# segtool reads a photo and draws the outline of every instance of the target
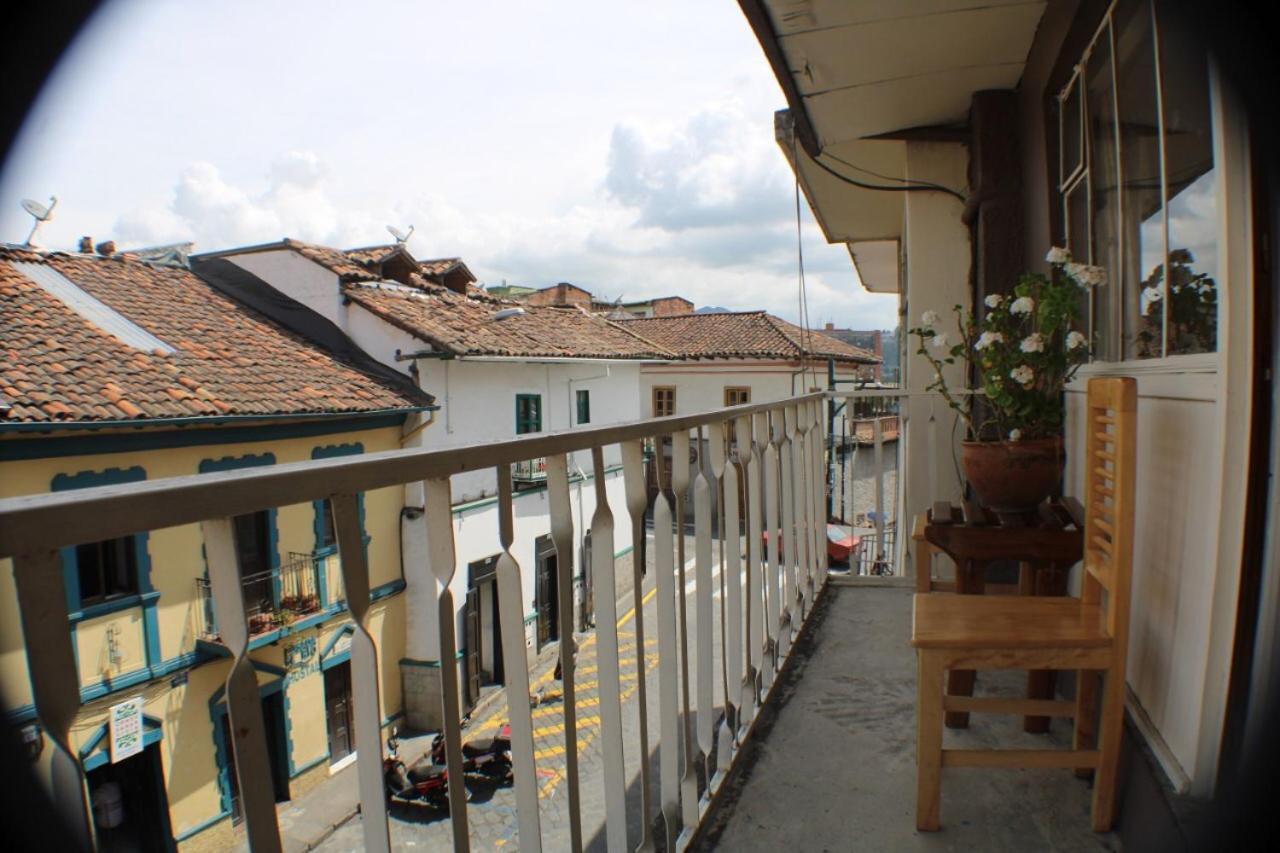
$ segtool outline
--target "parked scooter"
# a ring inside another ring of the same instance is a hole
[[[443,762],[437,763],[428,755],[424,755],[407,768],[397,753],[399,743],[394,728],[387,742],[387,754],[383,763],[385,789],[388,803],[397,800],[408,802],[413,801],[423,801],[436,808],[448,809],[448,787],[447,772]]]
[[[462,744],[463,765],[464,773],[482,774],[500,782],[510,781],[513,776],[511,756],[510,725],[505,723],[497,736],[469,741]],[[446,761],[443,733],[436,735],[433,741],[431,753],[432,761],[443,766]]]

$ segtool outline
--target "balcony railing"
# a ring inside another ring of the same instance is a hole
[[[342,560],[329,562],[329,574],[341,573],[346,607],[355,625],[351,653],[359,789],[365,849],[389,850],[387,808],[383,792],[379,653],[369,632],[370,584],[356,495],[378,489],[423,481],[428,560],[405,564],[406,584],[440,588],[440,613],[457,612],[451,585],[456,570],[450,475],[493,468],[498,479],[497,595],[513,755],[518,845],[530,851],[542,844],[523,619],[530,596],[513,555],[513,466],[535,460],[545,474],[561,613],[572,613],[576,546],[587,530],[575,530],[567,453],[590,452],[597,508],[589,523],[595,608],[599,723],[588,731],[602,744],[604,837],[610,850],[630,850],[660,838],[667,850],[686,844],[753,732],[754,720],[827,578],[826,546],[828,481],[840,488],[839,517],[851,522],[873,510],[877,537],[892,530],[883,429],[876,429],[873,501],[859,510],[854,473],[838,474],[839,448],[828,454],[826,394],[811,394],[776,402],[438,450],[411,449],[0,500],[0,557],[12,555],[36,710],[51,742],[53,794],[86,839],[90,833],[83,771],[68,738],[81,702],[57,549],[181,524],[200,523],[209,567],[208,596],[220,639],[234,659],[225,687],[247,838],[253,849],[279,850],[280,844],[258,685],[247,656],[258,596],[239,575],[231,519],[236,515],[331,498]],[[643,447],[654,439],[671,442],[673,460],[689,459],[691,445],[705,448],[694,466],[657,464],[660,489],[653,511],[654,626],[646,624],[640,561],[631,561],[635,642],[620,650],[614,515],[629,514],[635,552],[642,552],[648,498]],[[562,645],[565,782],[572,846],[581,850],[583,835],[572,653]],[[638,679],[638,729],[624,737],[620,675],[623,665],[645,672],[645,628],[657,633],[656,719],[649,717],[645,678]],[[450,778],[463,779],[458,673],[446,666],[441,671],[447,764]],[[315,561],[300,561],[296,573],[280,574],[278,603],[310,599]],[[453,847],[469,850],[466,788],[449,786]],[[620,446],[626,506],[608,504],[604,449]],[[675,519],[683,518],[686,494],[692,494],[695,548],[688,581]],[[623,748],[639,768],[639,800],[629,815]],[[441,658],[456,658],[455,620],[438,619]],[[722,488],[723,525],[715,523],[711,494]],[[637,755],[657,755],[657,778]],[[713,572],[715,540],[724,563]],[[762,545],[763,530],[781,533]]]
[[[526,460],[521,460],[512,464],[511,473],[513,481],[520,485],[545,483],[547,476],[547,460],[542,457]]]
[[[322,608],[319,562],[323,557],[307,553],[289,552],[288,562],[277,568],[244,576],[240,581],[249,634],[251,638],[271,631],[288,624],[305,615],[319,612]],[[215,612],[212,585],[209,578],[198,578],[196,582],[199,623],[196,634],[205,640],[218,641],[219,633]]]

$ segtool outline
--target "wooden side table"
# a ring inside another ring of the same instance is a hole
[[[1000,561],[1017,561],[1020,565],[1019,582],[1014,592],[1025,595],[1065,595],[1069,569],[1083,557],[1083,507],[1073,498],[1048,500],[1033,516],[999,515],[969,502],[962,507],[954,507],[945,502],[936,503],[929,513],[923,532],[924,540],[952,558],[956,565],[955,592],[959,594],[983,594],[988,590],[985,575],[989,563]],[[1051,699],[1056,680],[1054,671],[1033,671],[1028,674],[1028,698]],[[975,675],[973,670],[951,670],[948,675],[948,695],[972,696]],[[1048,730],[1049,717],[1028,716],[1024,720],[1024,731],[1042,734]],[[946,725],[951,728],[963,728],[968,726],[968,712],[947,712]]]

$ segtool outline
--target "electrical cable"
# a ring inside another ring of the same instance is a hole
[[[967,197],[958,191],[938,184],[927,183],[905,183],[895,186],[890,186],[867,183],[837,172],[817,158],[810,158],[812,162],[839,180],[859,188],[876,191],[895,192],[941,192],[952,196],[964,204],[968,203]],[[846,166],[861,171],[868,171],[845,161],[837,156],[824,152],[820,152],[834,159]],[[881,176],[888,180],[907,180]]]
[[[795,181],[795,207],[797,238],[798,278],[798,316],[801,328],[801,352],[802,356],[801,373],[802,378],[807,368],[811,376],[808,387],[814,387],[816,383],[816,373],[812,364],[812,333],[809,327],[809,319],[807,307],[807,284],[805,278],[802,235],[801,190],[798,174]],[[793,160],[797,156],[796,137],[792,134]],[[808,339],[806,346],[806,335]]]

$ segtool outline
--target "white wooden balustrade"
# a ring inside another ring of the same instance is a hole
[[[610,851],[650,850],[661,839],[669,850],[686,845],[734,761],[826,578],[827,397],[816,393],[788,400],[443,450],[411,449],[0,500],[0,557],[13,557],[36,710],[52,745],[51,788],[68,821],[87,839],[91,833],[83,770],[70,748],[69,736],[80,702],[57,549],[176,525],[200,523],[209,562],[209,584],[220,638],[232,655],[226,695],[247,840],[255,852],[281,849],[261,707],[248,654],[250,628],[234,550],[232,516],[323,499],[332,500],[346,607],[355,625],[351,646],[358,776],[365,849],[390,850],[381,761],[383,754],[377,656],[398,650],[377,649],[367,627],[371,591],[356,494],[421,480],[425,490],[426,565],[405,565],[406,584],[429,584],[438,591],[441,658],[455,659],[458,614],[450,587],[456,571],[449,477],[490,467],[497,471],[500,554],[496,571],[520,850],[541,850],[542,838],[522,606],[526,598],[513,545],[513,465],[536,458],[545,471],[561,613],[571,613],[575,551],[584,531],[575,529],[570,505],[568,453],[591,455],[597,505],[590,524],[596,615],[606,845]],[[634,663],[638,677],[639,739],[623,737],[621,676],[618,605],[614,558],[614,518],[628,512],[633,532]],[[584,848],[572,643],[560,648],[564,690],[565,774],[572,850]],[[462,780],[460,690],[455,667],[442,667],[444,740],[449,779]],[[654,502],[653,581],[641,576],[647,491],[642,444],[655,442],[659,492]],[[656,726],[649,726],[643,598],[653,589],[657,660]],[[605,489],[604,448],[620,444],[627,506],[610,506]],[[463,784],[448,786],[454,850],[469,850],[468,811]],[[640,832],[628,831],[627,760],[639,767]],[[693,486],[693,572],[686,578],[684,502]],[[876,490],[877,523],[885,523],[883,483]],[[656,790],[648,768],[651,746],[659,757]],[[874,449],[881,472],[882,430],[876,428]],[[664,470],[663,443],[672,446],[670,470]]]

